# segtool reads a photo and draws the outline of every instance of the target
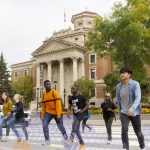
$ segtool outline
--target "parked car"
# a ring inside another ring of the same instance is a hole
[[[30,124],[31,120],[30,114],[31,114],[29,110],[24,110],[25,118],[26,126],[28,126]],[[0,117],[4,115],[3,114],[2,109],[3,105],[0,105]],[[6,122],[4,122],[3,127],[6,127]],[[13,106],[14,108],[16,107],[14,106]],[[16,122],[16,124],[17,124],[17,123]]]

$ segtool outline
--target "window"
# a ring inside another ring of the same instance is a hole
[[[94,69],[90,69],[90,79],[96,79],[96,68],[92,68]]]
[[[90,54],[89,56],[89,60],[90,62],[88,63],[92,64],[96,63],[96,54]]]
[[[29,71],[30,70],[26,69],[24,71],[24,76],[28,76]]]
[[[15,71],[14,73],[14,77],[17,78],[19,77],[19,71]]]

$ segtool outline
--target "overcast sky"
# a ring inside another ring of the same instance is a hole
[[[13,64],[22,62],[30,60],[32,58],[31,53],[35,50],[41,45],[43,40],[47,37],[51,37],[54,31],[58,31],[73,25],[70,22],[72,15],[82,12],[86,10],[95,12],[102,16],[110,14],[112,10],[111,9],[114,3],[120,1],[126,1],[124,0],[0,0],[0,53],[3,52],[5,60],[8,65],[9,66]],[[66,23],[64,23],[64,10],[66,13]]]

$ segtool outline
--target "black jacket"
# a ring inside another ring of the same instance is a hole
[[[109,101],[107,102],[103,102],[101,105],[101,106],[103,113],[103,117],[106,118],[111,117],[115,117],[115,113],[111,111],[106,110],[109,108],[111,108],[113,111],[116,107],[115,104],[113,102]]]
[[[19,101],[19,102],[15,104],[15,109],[12,111],[16,113],[15,116],[17,120],[18,120],[25,117],[24,113],[24,109],[22,101]]]

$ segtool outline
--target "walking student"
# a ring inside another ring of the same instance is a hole
[[[0,140],[6,142],[8,138],[10,131],[10,126],[6,123],[12,118],[12,114],[11,112],[13,109],[13,105],[11,99],[10,99],[8,94],[7,92],[3,92],[2,94],[2,98],[4,102],[3,103],[3,109],[2,107],[3,114],[0,119]],[[6,137],[3,137],[2,130],[3,125],[4,121],[6,125]]]
[[[82,127],[82,131],[84,134],[84,130],[86,126],[91,132],[92,128],[93,127],[91,127],[87,124],[87,120],[90,119],[90,112],[88,108],[84,113],[83,116]]]
[[[27,142],[28,140],[28,133],[26,127],[25,117],[23,104],[22,100],[22,96],[19,94],[15,94],[13,100],[14,98],[15,104],[15,109],[11,112],[14,113],[15,113],[13,118],[9,121],[8,122],[10,127],[14,132],[17,138],[17,142],[20,142],[21,140],[21,138],[16,128],[15,129],[15,124],[17,123],[21,125],[23,131]]]
[[[122,126],[122,134],[121,132],[123,147],[125,150],[129,150],[129,145],[128,132],[129,122],[131,121],[134,131],[138,139],[139,145],[142,150],[146,149],[145,148],[145,146],[144,137],[141,128],[141,120],[140,116],[141,108],[141,91],[139,83],[136,81],[131,79],[132,71],[130,68],[126,67],[122,67],[120,70],[120,77],[121,81],[116,87],[116,97],[118,108],[119,113]]]
[[[63,125],[62,107],[62,104],[60,96],[57,90],[51,89],[51,85],[49,80],[45,80],[44,82],[44,86],[47,92],[43,93],[42,100],[42,111],[41,116],[43,127],[43,131],[45,139],[45,142],[41,144],[44,145],[49,145],[50,143],[49,128],[48,126],[52,119],[54,118],[61,133],[63,137],[63,139],[65,142],[68,138],[66,131]]]
[[[108,139],[107,144],[110,144],[112,139],[112,127],[111,129],[113,121],[113,120],[115,116],[115,110],[116,106],[115,105],[112,101],[111,98],[111,94],[109,93],[107,93],[106,92],[104,101],[101,105],[102,110],[103,114],[103,117],[105,124],[107,132]]]
[[[77,86],[77,85],[74,84],[71,88],[72,97],[71,95],[68,102],[68,105],[69,103],[67,114],[70,114],[72,108],[73,110],[73,118],[72,129],[71,134],[68,140],[67,139],[67,143],[71,145],[72,143],[73,145],[74,136],[76,135],[78,139],[80,144],[79,149],[80,150],[84,150],[85,146],[84,142],[80,133],[80,123],[83,119],[83,115],[86,110],[87,110],[88,106],[88,102],[86,98],[81,94],[80,95],[79,90]]]

